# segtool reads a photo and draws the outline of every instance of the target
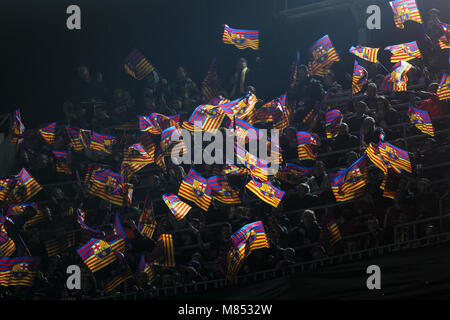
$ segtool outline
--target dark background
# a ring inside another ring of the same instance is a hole
[[[22,119],[27,127],[33,127],[45,122],[55,121],[61,113],[62,103],[69,97],[77,66],[82,63],[87,65],[92,72],[101,71],[109,88],[122,87],[131,88],[136,82],[121,71],[120,65],[131,49],[138,48],[159,69],[160,73],[170,81],[174,78],[176,66],[184,65],[193,79],[199,84],[205,75],[212,58],[216,57],[221,78],[225,83],[234,69],[236,59],[242,55],[249,60],[250,68],[254,67],[257,55],[262,59],[258,66],[259,74],[267,80],[257,86],[257,96],[266,99],[271,99],[283,93],[286,88],[291,63],[298,48],[301,53],[301,62],[306,63],[308,49],[312,43],[325,34],[329,34],[343,61],[333,66],[336,72],[352,72],[354,58],[348,54],[348,47],[357,44],[357,29],[350,12],[334,12],[317,19],[288,23],[275,17],[277,10],[284,7],[284,0],[186,0],[182,1],[158,0],[39,0],[2,0],[0,6],[0,24],[2,76],[0,114],[10,112],[20,107],[22,111]],[[373,0],[374,4],[381,3],[382,15],[382,31],[369,31],[370,39],[366,46],[379,47],[410,41],[423,39],[422,25],[409,21],[404,30],[395,29],[389,1]],[[223,23],[235,28],[260,30],[260,48],[258,52],[250,49],[240,50],[221,42]],[[441,20],[450,22],[450,0],[417,0],[425,21],[429,7],[435,7],[441,10]],[[66,25],[66,7],[76,3],[81,9],[81,30],[67,30]],[[312,3],[318,0],[289,0],[289,5]],[[366,17],[365,11],[360,13]]]

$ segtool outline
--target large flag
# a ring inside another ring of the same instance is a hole
[[[178,221],[182,220],[186,215],[192,208],[192,207],[180,200],[177,195],[171,194],[164,194],[162,197],[164,201],[176,219]]]
[[[42,190],[42,186],[31,176],[25,168],[23,168],[16,177],[16,183],[10,194],[10,200],[15,203],[27,201],[40,191]]]
[[[274,129],[282,130],[289,126],[289,112],[286,105],[286,94],[284,94],[279,97],[265,104],[260,108],[254,112],[253,118],[248,121],[254,124],[259,123],[272,123]]]
[[[246,118],[253,119],[254,116],[253,113],[255,105],[258,100],[256,96],[252,93],[248,93],[247,95],[241,98],[231,101],[219,104],[220,107],[231,120],[233,120],[236,118],[245,120]]]
[[[365,152],[372,163],[376,165],[384,174],[385,175],[387,175],[388,170],[388,166],[381,155],[379,148],[380,147],[376,144],[370,143]]]
[[[212,191],[213,198],[223,203],[228,204],[237,204],[241,202],[239,195],[239,191],[232,188],[225,176],[213,176],[208,179],[208,185]]]
[[[52,122],[46,126],[42,127],[39,131],[42,137],[47,143],[51,145],[54,143],[55,139],[56,122]]]
[[[157,113],[153,113],[148,116],[139,116],[139,130],[145,132],[147,131],[153,134],[159,135],[165,130],[170,127],[174,126],[178,126],[176,121],[164,115]]]
[[[338,135],[343,118],[343,113],[339,110],[335,109],[327,112],[325,116],[326,124],[325,122],[326,133],[326,137],[329,139],[336,137]]]
[[[86,221],[86,219],[85,212],[80,208],[79,207],[76,211],[77,217],[77,221],[81,228],[93,237],[98,238],[102,238],[106,235],[105,234],[103,231],[96,229],[90,228],[92,227],[87,226]]]
[[[352,81],[352,93],[353,95],[357,94],[361,91],[363,87],[368,81],[368,73],[366,69],[364,68],[355,60],[354,67],[354,71]]]
[[[33,286],[34,279],[37,273],[40,262],[40,257],[17,257],[13,258],[3,257],[0,260],[0,285],[5,287],[10,286],[25,286],[29,287]]]
[[[1,223],[0,226],[0,257],[9,257],[15,252],[16,248],[16,246],[14,242],[9,236],[5,228],[3,223]]]
[[[339,56],[332,43],[329,36],[325,34],[325,36],[318,40],[310,49],[311,60],[309,63],[309,72],[311,75],[324,76],[333,63],[340,60]]]
[[[149,164],[154,163],[154,148],[152,153],[149,154],[146,149],[144,149],[143,145],[139,143],[135,143],[126,149],[123,154],[123,158],[121,166],[121,174],[128,179],[130,179],[131,175],[140,170]]]
[[[415,0],[396,0],[390,2],[394,15],[394,19],[396,27],[402,29],[404,28],[404,22],[409,21],[407,20],[415,21],[421,24],[423,23],[420,13]]]
[[[358,197],[363,193],[363,188],[368,182],[367,163],[367,159],[365,154],[360,158],[348,168],[333,174],[329,174],[330,183],[332,188],[333,193],[335,197],[336,201],[345,201],[353,199]]]
[[[153,211],[153,207],[152,202],[148,196],[147,195],[144,202],[143,211],[139,218],[139,221],[137,227],[138,230],[143,237],[151,239],[152,238],[157,225],[156,219],[155,219]]]
[[[252,175],[256,177],[262,181],[267,181],[269,173],[269,163],[265,160],[257,157],[243,149],[236,144],[235,145],[235,150],[237,158],[240,164],[242,164],[249,170]]]
[[[408,115],[410,119],[410,122],[414,125],[422,132],[429,135],[434,136],[435,134],[434,127],[428,112],[426,111],[415,108],[411,105],[410,104],[408,111]]]
[[[245,186],[250,190],[262,200],[267,203],[277,208],[279,204],[284,196],[285,192],[273,186],[269,181],[265,182],[260,182],[252,178],[252,180]]]
[[[225,25],[223,34],[222,39],[223,43],[227,44],[231,44],[235,46],[235,47],[239,49],[243,49],[250,48],[254,50],[259,50],[259,30],[247,30],[230,28],[228,25]]]
[[[414,41],[412,42],[396,45],[386,47],[385,50],[389,51],[392,53],[391,60],[392,63],[396,63],[402,61],[407,61],[411,60],[415,58],[422,58],[422,56],[417,43],[418,42]]]
[[[444,33],[444,34],[439,40],[439,44],[441,49],[450,49],[450,25],[447,24],[440,21],[437,21],[438,24]]]
[[[228,254],[228,269],[227,273],[228,279],[232,279],[238,273],[240,268],[245,260],[250,254],[254,250],[270,247],[265,231],[264,226],[262,221],[258,221],[251,223],[244,226],[237,231],[231,236],[232,246]]]
[[[136,80],[140,80],[144,78],[156,69],[143,55],[139,50],[135,49],[125,58],[124,64],[124,68],[126,72]]]
[[[131,203],[132,185],[127,183],[122,175],[115,173],[110,170],[98,170],[93,173],[89,180],[88,187],[88,192],[101,198],[119,206]]]
[[[16,109],[14,113],[13,121],[11,131],[12,129],[12,134],[11,143],[14,144],[20,143],[22,139],[23,134],[25,131],[25,127],[22,122],[21,120],[21,116],[20,109]]]
[[[66,125],[66,130],[68,137],[69,137],[72,148],[76,151],[80,151],[84,149],[84,147],[81,141],[80,140],[80,130],[67,126]]]
[[[195,109],[187,122],[183,122],[182,128],[192,131],[197,130],[215,132],[221,125],[226,115],[218,105],[203,104],[199,106]]]
[[[13,189],[16,182],[16,177],[14,176],[10,177],[8,177],[0,178],[0,201],[6,201],[8,198],[10,194]]]
[[[207,74],[201,85],[201,91],[205,99],[209,100],[217,96],[219,88],[220,83],[219,78],[217,71],[217,68],[216,59],[214,58],[211,63]]]
[[[392,144],[385,142],[380,142],[379,147],[380,153],[384,160],[387,165],[398,173],[402,173],[402,170],[412,173],[410,158],[408,152],[392,145]]]
[[[102,135],[95,132],[92,132],[90,144],[89,148],[92,150],[101,151],[110,154],[112,154],[112,149],[113,145],[117,142],[117,138],[113,136],[106,135]]]
[[[406,74],[412,67],[412,65],[405,61],[401,61],[394,65],[391,71],[384,79],[380,87],[380,91],[392,91],[399,92],[407,90],[407,86],[408,78]]]
[[[358,57],[370,62],[377,63],[379,63],[377,56],[378,57],[379,48],[373,48],[357,45],[356,47],[352,46],[349,50],[350,53],[355,55]]]
[[[77,250],[78,255],[80,256],[83,261],[91,271],[93,273],[100,270],[105,267],[117,260],[117,257],[111,244],[104,240],[92,238],[84,245]]]
[[[301,160],[316,160],[317,158],[317,153],[311,149],[311,146],[316,146],[320,145],[320,140],[319,140],[311,134],[307,132],[297,132],[297,147],[298,159]]]
[[[52,151],[56,159],[56,171],[60,173],[68,174],[72,174],[72,170],[70,169],[71,157],[69,152],[65,151]]]
[[[289,85],[291,88],[295,86],[297,80],[298,72],[298,68],[300,60],[300,54],[298,50],[296,53],[296,58],[293,62],[291,66],[291,71],[289,79]]]
[[[450,75],[446,74],[444,74],[441,80],[439,87],[437,91],[437,94],[440,100],[445,100],[450,99]]]
[[[193,169],[191,169],[182,182],[179,189],[178,194],[186,199],[191,201],[198,205],[202,210],[207,211],[211,203],[212,199],[212,191],[208,185],[208,180],[202,177]]]

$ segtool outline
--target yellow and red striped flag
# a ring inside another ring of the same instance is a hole
[[[164,194],[162,197],[164,201],[176,219],[178,221],[179,221],[185,217],[187,213],[191,210],[192,207],[180,200],[176,195],[172,194]]]
[[[439,87],[437,91],[437,94],[440,100],[445,100],[450,99],[450,75],[444,74],[441,80]]]

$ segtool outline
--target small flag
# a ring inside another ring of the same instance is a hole
[[[139,222],[138,223],[137,228],[141,235],[147,238],[151,239],[156,228],[157,224],[156,220],[153,213],[153,206],[151,201],[148,195],[145,199],[144,204],[143,211],[139,218]]]
[[[125,230],[124,230],[119,217],[119,213],[117,211],[114,218],[114,234],[119,237],[124,239],[125,241],[127,238],[127,236]]]
[[[180,200],[176,195],[172,194],[164,194],[162,197],[164,201],[176,219],[178,221],[182,220],[191,209],[192,207]]]
[[[423,24],[423,22],[418,8],[415,0],[396,0],[390,2],[394,15],[394,20],[397,28],[404,29],[404,22],[409,20],[419,22],[417,23]]]
[[[149,278],[147,284],[148,284],[152,283],[155,279],[155,273],[153,269],[153,265],[149,263],[145,260],[145,254],[142,254],[141,257],[137,270],[138,274],[142,272],[147,274]]]
[[[214,98],[218,93],[220,83],[219,78],[217,71],[217,68],[216,59],[214,58],[211,63],[207,74],[202,83],[201,87],[201,91],[205,99],[209,100],[210,99]]]
[[[257,157],[243,149],[235,143],[235,150],[238,161],[239,164],[243,164],[250,172],[254,176],[263,181],[267,181],[269,173],[269,163],[265,160]]]
[[[385,50],[389,51],[392,53],[391,60],[392,63],[396,63],[402,61],[407,61],[411,60],[415,58],[422,58],[422,56],[417,43],[418,42],[414,41],[412,42],[396,45],[386,47]]]
[[[385,91],[392,91],[399,92],[407,90],[407,86],[408,78],[406,74],[412,67],[412,65],[405,61],[401,61],[394,65],[391,71],[384,79],[380,87],[380,90]]]
[[[391,168],[395,170],[396,172],[401,173],[402,170],[412,173],[411,163],[410,162],[410,158],[408,152],[392,145],[392,144],[385,142],[380,142],[379,147],[380,153],[383,158],[385,163]]]
[[[326,131],[326,135],[328,139],[334,138],[338,135],[343,118],[342,112],[336,109],[335,109],[327,112],[325,116],[326,124],[325,123]]]
[[[25,131],[25,127],[22,122],[21,120],[21,116],[20,109],[16,109],[14,113],[14,115],[11,129],[12,133],[11,143],[14,144],[20,143],[22,141],[22,137]]]
[[[289,125],[289,112],[286,105],[286,94],[283,95],[265,104],[254,113],[254,119],[249,121],[254,124],[259,123],[272,123],[274,129],[278,129],[281,130],[287,128]]]
[[[378,57],[379,48],[373,48],[357,45],[356,47],[352,46],[349,50],[350,53],[355,55],[358,57],[370,62],[375,63],[379,63],[377,56]]]
[[[222,176],[213,176],[208,179],[208,185],[212,191],[212,197],[222,203],[229,204],[236,204],[241,203],[238,191],[233,189],[229,183],[226,177]]]
[[[48,125],[43,127],[44,128],[39,129],[39,131],[42,137],[47,143],[51,145],[53,144],[55,140],[55,136],[56,122],[53,122]]]
[[[445,100],[450,99],[450,76],[446,74],[444,74],[442,78],[438,89],[437,94],[440,100]]]
[[[143,55],[139,50],[135,49],[125,58],[124,64],[124,68],[126,72],[136,80],[140,80],[144,78],[156,69]]]
[[[71,157],[69,152],[65,151],[52,151],[56,159],[56,170],[57,172],[66,174],[70,175],[72,174],[72,170],[70,169]]]
[[[384,160],[380,153],[379,146],[376,144],[370,143],[365,152],[372,163],[376,165],[379,169],[383,171],[384,175],[387,175],[388,169],[387,165]]]
[[[325,36],[318,40],[310,49],[311,60],[309,63],[309,72],[311,75],[324,76],[328,70],[334,62],[340,61],[338,54],[333,45],[329,36],[325,34]]]
[[[340,231],[335,219],[331,219],[327,224],[327,228],[330,233],[330,245],[333,246],[338,242],[342,240],[341,232]]]
[[[184,197],[184,198],[193,202],[201,208],[202,210],[207,211],[211,203],[212,197],[211,190],[208,186],[208,180],[202,177],[193,169],[191,169],[188,174],[183,180],[178,191],[178,195]]]
[[[0,257],[9,257],[15,252],[16,248],[16,246],[14,242],[9,236],[5,228],[3,223],[1,224],[0,225]]]
[[[125,183],[125,179],[122,175],[115,173],[110,170],[98,170],[92,174],[89,181],[87,190],[90,193],[101,198],[119,206],[123,206],[124,204],[131,203],[131,194],[133,189],[131,184]]]
[[[0,178],[0,201],[6,201],[8,198],[10,194],[13,189],[16,182],[16,177],[6,177],[4,178]]]
[[[273,206],[273,207],[277,207],[281,201],[285,193],[284,191],[278,189],[272,185],[269,181],[265,182],[260,182],[252,178],[252,180],[245,186],[250,190],[262,200],[267,203]]]
[[[117,142],[117,138],[113,136],[103,135],[99,134],[95,132],[92,132],[91,140],[90,143],[89,148],[92,150],[101,151],[110,154],[112,154],[112,149],[113,145]]]
[[[215,132],[221,125],[226,115],[218,105],[203,104],[197,107],[193,112],[191,116],[188,121],[183,123],[183,128],[192,131],[198,130]]]
[[[76,151],[80,151],[84,149],[84,147],[80,140],[80,138],[79,129],[72,128],[68,126],[66,126],[66,132],[70,140],[72,148]]]
[[[35,277],[37,273],[40,262],[40,257],[18,257],[12,258],[2,257],[0,260],[0,285],[5,287],[12,286],[23,286],[32,287],[34,282]]]
[[[368,81],[368,73],[366,69],[364,68],[355,60],[353,77],[352,80],[352,93],[353,95],[357,94],[361,91],[363,87]]]
[[[235,29],[231,28],[227,25],[225,25],[223,34],[222,39],[223,43],[227,44],[231,44],[235,46],[235,47],[239,49],[243,49],[250,48],[254,50],[259,50],[259,30],[253,30]]]
[[[247,95],[241,98],[228,102],[218,105],[232,121],[236,118],[245,120],[246,118],[253,119],[254,116],[253,113],[255,105],[258,100],[256,96],[252,93],[248,93]]]
[[[444,33],[444,35],[439,39],[439,43],[440,47],[442,50],[446,49],[450,49],[450,25],[447,24],[439,21],[437,21],[438,24]]]
[[[319,140],[311,134],[307,132],[297,132],[297,147],[298,159],[301,160],[316,160],[317,158],[317,153],[310,147],[313,146],[319,146],[320,144],[320,140]]]
[[[132,174],[140,170],[149,164],[154,163],[154,148],[152,154],[148,154],[146,150],[141,143],[135,143],[126,149],[123,154],[123,158],[121,166],[121,174],[128,179],[130,179]]]
[[[410,104],[408,111],[408,115],[410,119],[410,122],[414,125],[422,132],[429,135],[434,136],[435,134],[434,128],[430,117],[428,112],[415,108],[411,105]]]
[[[139,116],[139,130],[143,132],[149,132],[153,134],[159,135],[165,130],[170,127],[174,126],[178,126],[177,122],[170,118],[164,115],[156,113],[153,113],[148,116]]]
[[[94,273],[98,271],[112,263],[117,260],[117,258],[113,251],[112,246],[107,242],[103,240],[99,239],[92,238],[84,245],[77,250],[78,254],[89,269]]]
[[[254,140],[258,141],[262,136],[262,135],[259,130],[251,125],[245,121],[241,119],[235,119],[235,134],[237,137],[237,142],[241,141],[244,143],[247,141]]]
[[[106,282],[104,286],[104,292],[107,294],[111,293],[112,291],[123,283],[127,280],[133,277],[133,274],[128,264],[126,264],[122,266],[123,270],[117,275],[113,277]]]
[[[279,170],[275,175],[276,178],[281,180],[284,182],[291,184],[298,184],[298,179],[302,178],[312,173],[314,169],[314,167],[305,167],[292,163],[285,163],[285,165],[281,167],[280,168]]]
[[[82,209],[78,208],[76,211],[77,215],[77,221],[82,229],[92,236],[92,237],[99,238],[103,238],[105,235],[103,231],[91,228],[92,227],[87,226],[86,221],[85,213]]]
[[[27,201],[35,195],[42,190],[42,186],[31,176],[25,168],[23,168],[16,177],[16,183],[10,195],[10,201],[14,203],[23,202]]]
[[[173,243],[172,234],[161,234],[149,258],[150,264],[154,265],[158,265],[164,267],[175,267],[175,263]]]

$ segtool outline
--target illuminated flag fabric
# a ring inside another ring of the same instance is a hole
[[[117,256],[114,253],[112,246],[107,242],[103,240],[99,239],[92,238],[84,245],[78,249],[77,248],[77,253],[89,269],[94,273],[98,271],[112,263],[117,260]]]
[[[368,182],[367,165],[367,161],[365,153],[364,155],[348,168],[344,170],[332,174],[328,174],[333,193],[335,197],[336,201],[345,201],[349,200],[354,199],[362,195],[363,188]]]
[[[114,234],[124,239],[127,239],[127,236],[124,230],[119,217],[119,213],[117,212],[116,212],[113,225],[114,225]]]
[[[87,232],[93,237],[99,238],[103,238],[105,235],[103,231],[91,228],[92,227],[87,226],[86,222],[85,213],[84,211],[79,208],[78,208],[76,212],[77,214],[77,221],[82,229]]]
[[[70,168],[70,164],[71,160],[70,153],[66,151],[52,151],[56,159],[56,171],[60,173],[68,174],[72,174],[72,170]]]
[[[116,143],[117,139],[115,136],[102,135],[95,132],[92,132],[90,144],[90,146],[89,146],[91,150],[101,151],[110,154],[112,154],[112,146]]]
[[[156,145],[153,140],[153,134],[152,134],[149,132],[141,132],[139,136],[139,141],[146,151],[151,158],[154,159],[156,154],[155,153],[156,149]]]
[[[268,161],[259,158],[253,155],[240,147],[235,143],[235,150],[238,161],[239,164],[243,164],[250,172],[254,176],[263,181],[267,181],[269,172],[269,165]]]
[[[188,174],[183,180],[178,191],[178,195],[184,197],[184,198],[193,202],[201,208],[202,210],[207,211],[211,203],[212,197],[211,190],[208,186],[208,180],[202,177],[193,169],[191,169]]]
[[[309,73],[312,75],[322,76],[326,74],[328,70],[335,61],[340,61],[338,54],[333,45],[328,35],[326,35],[318,40],[310,49],[311,60],[309,63]]]
[[[95,172],[94,172],[90,179],[88,186],[88,192],[110,202],[119,206],[121,206],[127,203],[131,203],[131,199],[130,192],[132,192],[132,185],[125,183],[125,179],[122,175],[115,173],[109,170],[100,170]]]
[[[333,246],[342,239],[341,233],[335,219],[331,219],[327,224],[327,230],[329,231],[330,235],[330,245]]]
[[[221,125],[226,115],[218,105],[203,104],[197,107],[193,112],[188,121],[183,123],[183,128],[192,131],[197,130],[206,131],[210,131],[215,132]]]
[[[172,194],[164,194],[162,197],[164,201],[176,219],[178,221],[179,221],[185,217],[187,213],[191,210],[192,207],[180,200],[176,195]]]
[[[251,223],[244,226],[237,231],[231,236],[232,246],[228,254],[228,260],[229,264],[227,274],[228,278],[231,278],[237,274],[242,263],[250,254],[254,250],[270,247],[265,231],[264,226],[262,221],[258,221]]]
[[[447,24],[439,21],[437,21],[438,24],[444,33],[444,34],[439,40],[439,44],[441,49],[450,49],[450,25]]]
[[[115,289],[122,284],[127,280],[133,277],[133,274],[128,264],[125,264],[123,268],[124,268],[119,274],[113,277],[105,283],[104,287],[104,291],[106,294],[111,293]]]
[[[312,150],[310,146],[316,146],[320,145],[320,141],[315,137],[311,134],[307,132],[297,132],[297,147],[298,159],[301,160],[316,160],[317,158],[317,153]]]
[[[35,277],[37,273],[40,262],[40,257],[18,257],[12,258],[2,257],[0,260],[0,285],[5,287],[10,286],[23,286],[32,287],[34,282]]]
[[[181,115],[180,114],[176,114],[178,115],[168,116],[168,118],[176,122],[177,123],[179,123],[181,118]]]
[[[24,202],[30,199],[42,189],[41,185],[31,176],[25,168],[23,168],[16,177],[16,183],[10,195],[11,202]]]
[[[89,149],[90,147],[93,131],[84,129],[79,129],[79,140],[81,144],[82,144],[84,149]],[[100,142],[102,142],[101,140]]]
[[[394,170],[399,173],[403,170],[412,173],[411,163],[408,152],[401,149],[390,144],[386,142],[381,142],[379,146],[380,153],[384,160],[387,165]]]
[[[422,56],[416,41],[411,42],[397,45],[395,45],[386,47],[385,50],[390,51],[392,54],[391,58],[391,62],[394,63],[402,61],[408,61],[415,58],[422,58]]]
[[[138,273],[142,272],[147,274],[149,278],[148,283],[148,284],[154,281],[155,279],[155,273],[153,269],[153,265],[149,263],[145,260],[145,254],[142,254],[141,257],[137,270]]]
[[[5,228],[3,223],[1,224],[0,225],[0,257],[9,257],[15,252],[16,248],[16,246],[14,242],[9,236]]]
[[[61,236],[48,240],[44,241],[44,246],[48,257],[51,257],[61,253],[70,248],[74,247],[76,244],[75,232],[69,232]]]
[[[327,112],[325,116],[326,124],[325,122],[326,131],[326,135],[328,139],[335,138],[338,134],[340,129],[340,125],[343,119],[343,116],[340,110],[335,109]]]
[[[284,191],[278,189],[272,185],[269,181],[265,182],[260,182],[252,178],[252,180],[245,186],[250,190],[262,200],[267,203],[273,206],[273,207],[277,207],[281,201],[285,193]]]
[[[370,62],[375,63],[379,63],[377,58],[378,56],[379,48],[373,48],[357,45],[356,47],[352,46],[349,50],[350,53],[355,55],[358,57]]]
[[[24,212],[27,207],[32,207],[36,210],[36,214],[32,217],[27,220],[25,224],[26,228],[27,227],[33,226],[45,221],[46,219],[42,212],[35,203],[18,203],[20,204],[15,204],[9,207],[6,213],[6,217],[9,217],[13,215],[19,214]]]
[[[201,91],[204,97],[204,98],[208,100],[213,98],[217,95],[219,87],[219,77],[217,71],[217,67],[216,60],[215,57],[212,61],[207,74],[201,85]]]
[[[145,132],[147,131],[153,134],[158,135],[168,128],[173,126],[177,126],[177,122],[170,118],[164,115],[157,113],[153,113],[148,116],[139,116],[139,130]]]
[[[157,224],[156,220],[153,213],[153,206],[151,201],[149,197],[146,197],[144,201],[143,211],[139,218],[139,222],[138,223],[137,228],[141,235],[147,238],[151,239],[156,228]]]
[[[135,143],[126,149],[123,154],[123,158],[121,166],[121,174],[128,179],[130,179],[132,175],[136,172],[140,170],[149,164],[154,163],[154,148],[153,153],[149,154],[143,146],[143,145],[139,143]]]
[[[235,135],[237,136],[238,140],[239,141],[254,140],[258,141],[262,136],[262,135],[259,130],[251,125],[245,121],[241,119],[236,119],[235,122]]]
[[[383,171],[384,175],[386,175],[388,171],[388,167],[380,153],[379,146],[376,144],[370,143],[365,152],[372,163],[376,165],[379,169]]]
[[[407,90],[407,86],[408,78],[406,74],[412,67],[412,65],[404,61],[400,61],[393,67],[391,71],[384,79],[380,87],[380,91],[392,91],[399,92]]]
[[[43,127],[44,128],[39,129],[39,131],[42,137],[47,143],[51,145],[53,144],[55,140],[55,136],[56,122],[53,122],[48,125]]]
[[[396,27],[402,29],[404,28],[404,22],[409,21],[407,20],[415,21],[421,24],[423,23],[420,13],[415,0],[396,0],[390,2],[394,15],[394,19]]]
[[[66,131],[71,143],[72,148],[76,151],[80,151],[84,149],[84,147],[80,140],[79,131],[79,129],[72,128],[68,126],[66,126]]]
[[[317,108],[314,108],[310,110],[310,111],[305,117],[302,121],[301,128],[306,131],[312,132],[316,126],[318,122],[319,118],[319,113]]]
[[[21,116],[20,109],[16,109],[14,113],[13,121],[11,131],[12,129],[12,135],[11,142],[12,144],[16,144],[21,141],[23,133],[25,132],[25,127],[22,122],[21,120]]]
[[[265,104],[260,108],[254,112],[253,120],[248,121],[254,124],[259,123],[273,123],[273,128],[281,130],[287,128],[289,125],[289,114],[288,110],[286,106],[286,94],[284,94],[279,97]]]
[[[446,74],[444,74],[441,80],[438,90],[437,89],[437,94],[440,100],[445,100],[450,99],[450,76]]]
[[[239,167],[233,164],[225,164],[222,169],[221,174],[226,175],[236,175],[240,176],[248,174],[248,169],[244,167]]]
[[[415,108],[411,105],[410,104],[408,111],[408,115],[410,119],[410,122],[414,125],[422,132],[429,135],[434,136],[435,134],[434,128],[430,117],[428,112],[426,111]]]
[[[3,178],[0,178],[0,201],[6,201],[14,187],[16,180],[16,178],[14,177],[7,177]]]
[[[250,48],[254,50],[259,50],[259,30],[251,30],[237,29],[231,28],[227,25],[225,25],[223,34],[222,39],[223,43],[227,44],[231,44],[235,46],[235,47],[239,49],[243,49]]]
[[[84,178],[83,182],[87,187],[90,183],[90,181],[95,173],[98,171],[102,171],[107,169],[106,166],[100,164],[94,163],[89,163]]]
[[[248,93],[247,95],[241,98],[228,102],[219,105],[220,107],[231,120],[234,120],[234,118],[243,119],[245,120],[246,117],[253,118],[253,113],[255,105],[258,100],[254,94]]]
[[[360,92],[365,84],[368,82],[368,73],[366,69],[364,68],[355,60],[353,77],[352,80],[352,94],[354,95]]]
[[[160,147],[164,156],[169,156],[173,154],[180,155],[188,152],[187,148],[182,138],[182,132],[178,127],[174,126],[168,128],[161,133]]]
[[[233,189],[226,178],[227,177],[221,176],[213,176],[208,179],[208,185],[212,191],[212,195],[214,199],[226,204],[237,204],[241,202],[239,195],[239,191]]]
[[[140,80],[144,78],[156,69],[143,55],[139,50],[135,49],[125,58],[124,64],[124,68],[126,72],[136,80]]]
[[[230,102],[231,101],[221,96],[216,96],[218,97],[215,97],[206,102],[207,105],[212,105],[216,106]]]
[[[164,267],[175,267],[175,263],[173,243],[172,234],[161,234],[148,260],[153,265],[158,265]]]
[[[298,179],[299,179],[306,176],[311,174],[313,172],[314,168],[315,167],[305,167],[292,163],[286,163],[284,166],[280,167],[279,171],[275,174],[275,177],[280,180],[287,183],[292,184],[297,184],[299,183]]]

